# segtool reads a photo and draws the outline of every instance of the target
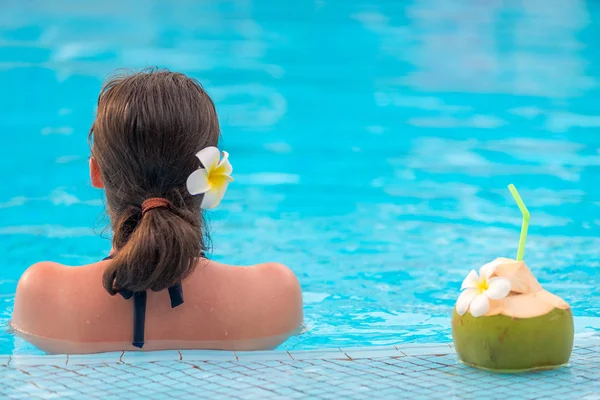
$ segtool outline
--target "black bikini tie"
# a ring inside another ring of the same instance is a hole
[[[133,297],[134,304],[133,339],[132,345],[139,348],[142,348],[144,344],[145,318],[146,311],[147,295],[146,291],[135,292],[125,289],[118,291],[118,292],[123,298],[127,300]],[[183,292],[181,283],[178,283],[168,288],[171,303],[171,307],[174,308],[184,303]],[[103,260],[108,260],[112,258],[112,256],[108,256]]]

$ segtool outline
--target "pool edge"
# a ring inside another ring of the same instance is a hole
[[[354,360],[392,357],[397,358],[419,356],[447,355],[455,352],[452,343],[406,343],[397,345],[338,348],[330,348],[311,350],[239,351],[203,350],[168,350],[143,352],[129,351],[90,354],[32,355],[0,355],[0,365],[21,366],[46,365],[86,365],[114,363],[127,364],[133,364],[141,362],[174,361],[192,362],[197,361],[230,361],[234,362],[255,361],[283,361],[324,360]],[[600,335],[593,335],[575,339],[574,348],[584,348],[589,346],[600,345]]]

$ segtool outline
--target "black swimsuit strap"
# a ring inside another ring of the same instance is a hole
[[[176,283],[176,284],[168,288],[168,292],[170,297],[171,305],[172,309],[184,303],[183,294],[183,292],[181,283]]]
[[[132,345],[139,348],[143,348],[144,342],[145,320],[146,311],[147,295],[146,291],[135,292],[125,289],[123,289],[117,292],[126,300],[133,297],[134,305],[134,315],[133,338]],[[181,283],[177,283],[167,289],[170,297],[171,307],[174,308],[184,303],[183,296],[183,292]],[[108,261],[113,256],[109,256],[103,259]]]

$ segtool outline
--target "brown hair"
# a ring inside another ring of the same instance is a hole
[[[153,69],[129,75],[112,76],[104,85],[99,96],[97,115],[90,132],[91,152],[98,165],[105,188],[108,210],[113,230],[114,257],[103,276],[103,286],[112,295],[123,289],[134,291],[163,290],[182,280],[193,271],[198,259],[205,251],[206,231],[200,207],[202,196],[191,196],[187,190],[186,181],[189,175],[201,165],[195,154],[205,147],[218,145],[219,125],[213,102],[197,81],[179,73]],[[170,203],[169,207],[157,207],[142,213],[142,205],[148,198],[164,198]]]

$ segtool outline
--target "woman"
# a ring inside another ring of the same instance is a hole
[[[178,73],[152,70],[128,76],[115,77],[106,83],[99,96],[97,116],[90,133],[91,152],[90,171],[93,186],[105,191],[113,233],[113,248],[108,258],[76,269],[51,262],[41,262],[30,267],[20,279],[17,289],[12,326],[37,346],[49,352],[83,353],[115,350],[203,348],[238,350],[270,349],[277,346],[298,329],[302,321],[302,295],[297,279],[287,267],[277,263],[260,264],[250,267],[237,267],[221,264],[206,258],[206,234],[201,208],[216,208],[225,192],[232,171],[227,152],[222,154],[216,149],[220,133],[214,104],[198,82]]]

